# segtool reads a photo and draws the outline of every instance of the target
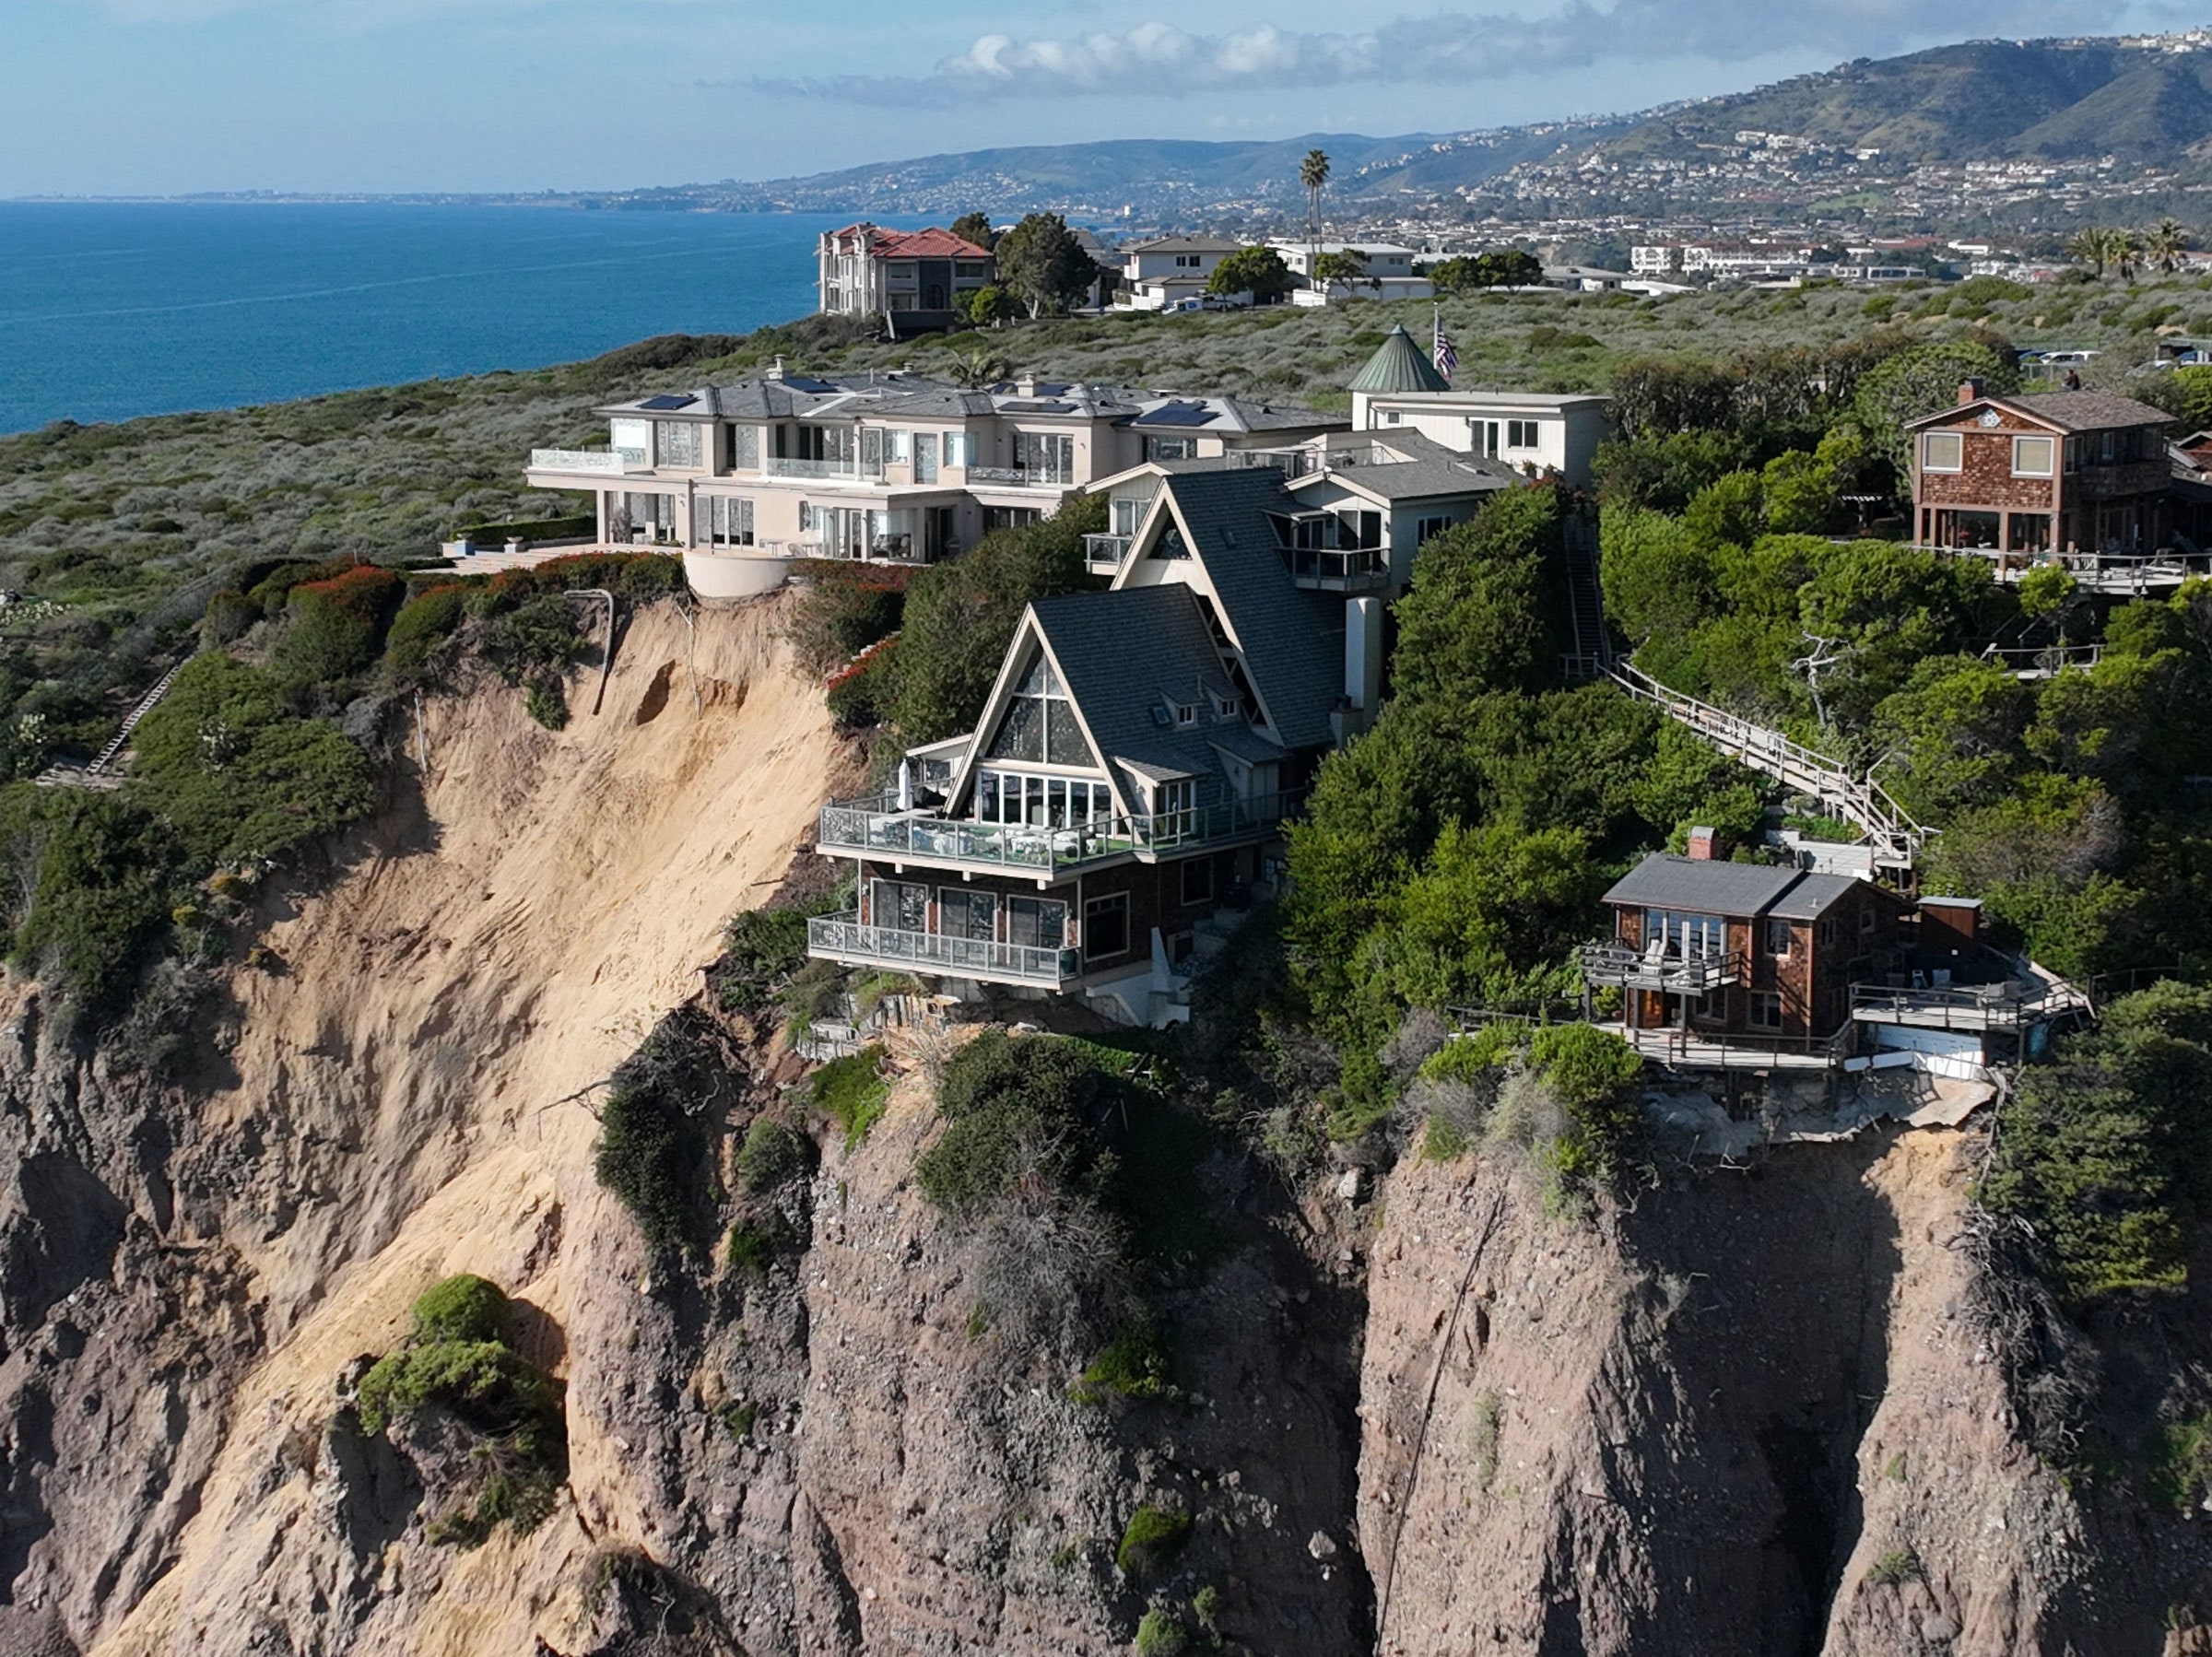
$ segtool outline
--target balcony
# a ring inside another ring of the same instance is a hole
[[[1391,579],[1389,554],[1383,548],[1337,549],[1284,547],[1284,557],[1297,585],[1307,591],[1355,593],[1386,588]]]
[[[532,450],[529,470],[617,476],[649,471],[646,451],[636,448],[568,450]]]
[[[1591,984],[1692,996],[1743,981],[1747,964],[1740,953],[1688,956],[1674,952],[1641,951],[1618,942],[1602,941],[1583,945],[1579,953],[1583,978]]]
[[[1263,838],[1277,831],[1284,817],[1302,804],[1302,794],[1289,792],[1145,817],[1117,817],[1073,828],[998,824],[947,818],[925,809],[898,810],[890,796],[829,805],[820,812],[817,850],[873,857],[878,861],[1047,877],[1121,862],[1150,861],[1166,852]]]
[[[1087,567],[1092,573],[1112,575],[1116,572],[1129,553],[1134,537],[1126,535],[1086,534],[1084,537]]]
[[[964,479],[970,487],[1056,488],[1073,488],[1075,479],[1049,476],[1044,470],[1012,467],[969,465],[964,468]]]
[[[811,957],[857,965],[1057,989],[1080,976],[1081,951],[1072,948],[1046,948],[863,925],[854,911],[808,920],[808,953]]]
[[[857,463],[850,459],[806,459],[770,455],[763,460],[763,470],[768,476],[821,480],[855,478],[858,475]]]
[[[1990,984],[1903,988],[1857,984],[1852,987],[1852,1017],[1858,1022],[1974,1033],[1996,1030],[2017,1030],[2090,1009],[2089,999],[2065,980],[2028,978]]]

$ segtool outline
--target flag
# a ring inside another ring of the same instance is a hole
[[[1453,377],[1458,365],[1458,357],[1455,347],[1441,323],[1441,307],[1435,314],[1432,359],[1437,371],[1448,382]]]

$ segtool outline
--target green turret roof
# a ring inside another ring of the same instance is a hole
[[[1440,374],[1402,324],[1396,325],[1347,388],[1353,392],[1382,394],[1415,392],[1441,392],[1449,389],[1448,382]]]

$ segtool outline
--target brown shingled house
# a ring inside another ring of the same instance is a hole
[[[1912,420],[1915,544],[1924,546],[2028,558],[2066,552],[2149,552],[2169,544],[2172,531],[2171,473],[2163,430],[2171,417],[2134,399],[2103,393],[2065,392],[1989,395],[1971,380],[1960,386],[1956,405]]]

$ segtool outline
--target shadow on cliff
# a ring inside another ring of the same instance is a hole
[[[1621,1457],[1643,1462],[1637,1477],[1655,1512],[1671,1514],[1652,1546],[1657,1581],[1688,1583],[1689,1592],[1659,1597],[1649,1650],[1818,1653],[1843,1569],[1862,1530],[1857,1450],[1888,1383],[1888,1297],[1903,1263],[1895,1214],[1865,1175],[1888,1148],[1893,1134],[1871,1134],[1832,1148],[1797,1147],[1744,1168],[1687,1171],[1621,1221],[1623,1251],[1650,1272],[1648,1314],[1659,1336],[1643,1353],[1653,1417]],[[1685,1440],[1700,1446],[1693,1463],[1677,1463],[1668,1446]]]

